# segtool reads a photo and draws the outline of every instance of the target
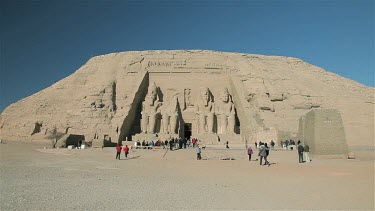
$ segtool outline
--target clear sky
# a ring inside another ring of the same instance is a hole
[[[375,0],[339,0],[335,1],[305,0],[260,0],[221,0],[191,1],[171,0],[164,1],[156,0],[142,1],[66,0],[30,1],[16,0],[0,2],[1,43],[0,102],[0,111],[10,104],[41,90],[71,74],[93,56],[116,52],[133,50],[176,49],[207,49],[212,50],[297,57],[305,61],[359,82],[368,86],[374,86],[375,30]]]

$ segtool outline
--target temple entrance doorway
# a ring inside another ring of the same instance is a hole
[[[190,139],[192,132],[192,123],[185,123],[184,126],[184,134],[185,138]]]

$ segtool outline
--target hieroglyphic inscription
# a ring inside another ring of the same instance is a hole
[[[168,67],[175,67],[186,66],[186,60],[182,61],[149,61],[147,65],[149,67],[161,67],[159,66]]]
[[[206,63],[205,66],[205,68],[227,68],[229,67],[225,64],[211,63]]]

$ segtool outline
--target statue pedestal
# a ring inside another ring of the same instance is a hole
[[[177,134],[160,134],[158,135],[159,139],[159,140],[163,141],[168,140],[168,142],[170,138],[179,138],[179,135]]]
[[[245,143],[242,139],[241,135],[239,134],[218,134],[220,141],[220,143],[226,143],[228,140],[229,144],[241,144]]]
[[[179,138],[179,135],[177,134],[137,134],[133,136],[132,137],[132,141],[138,141],[142,142],[144,140],[149,142],[149,141],[153,140],[155,143],[158,140],[162,141],[169,140],[171,138]]]
[[[198,143],[202,143],[205,147],[205,145],[217,144],[220,144],[219,139],[217,134],[200,134],[196,136],[193,138],[197,138],[200,142]]]
[[[144,140],[148,142],[152,140],[154,141],[154,142],[158,140],[158,137],[156,137],[156,134],[137,134],[133,136],[132,137],[132,141],[138,141],[142,142]]]

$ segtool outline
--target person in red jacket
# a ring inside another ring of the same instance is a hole
[[[115,158],[120,160],[120,156],[122,147],[121,147],[119,143],[116,148],[117,152],[116,156],[117,157]]]
[[[124,150],[125,156],[126,159],[129,152],[129,150],[128,145],[126,145],[123,150]]]

